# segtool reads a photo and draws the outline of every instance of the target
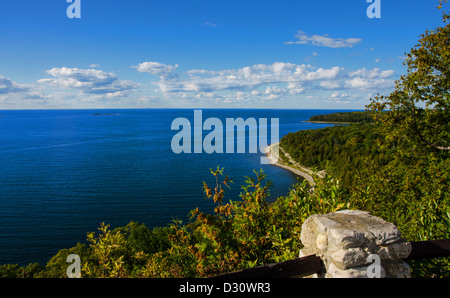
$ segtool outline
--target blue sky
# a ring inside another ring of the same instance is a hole
[[[144,0],[123,1],[109,0],[81,0],[81,19],[69,19],[65,11],[72,4],[62,0],[0,0],[0,109],[147,108],[312,108],[362,109],[376,93],[387,94],[393,90],[395,80],[405,73],[404,57],[425,30],[442,26],[442,12],[436,8],[438,1],[408,0],[381,0],[381,19],[369,19],[365,11],[372,4],[362,0],[289,1],[285,0]]]

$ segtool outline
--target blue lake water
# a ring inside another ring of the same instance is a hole
[[[61,249],[75,246],[77,242],[85,242],[87,232],[96,231],[101,221],[110,224],[112,228],[125,225],[131,221],[145,223],[147,227],[166,226],[175,218],[186,220],[190,210],[198,207],[203,211],[212,211],[213,203],[205,199],[202,190],[203,180],[213,186],[214,180],[209,169],[220,165],[235,182],[225,198],[238,200],[245,177],[254,175],[253,170],[263,169],[272,183],[271,198],[287,194],[291,185],[297,182],[297,176],[286,170],[272,165],[261,165],[260,160],[262,153],[230,154],[175,154],[171,148],[171,140],[178,131],[171,131],[171,122],[178,117],[184,117],[194,123],[194,110],[184,109],[154,109],[126,110],[46,110],[0,111],[0,264],[15,263],[22,265],[37,262],[43,265]],[[279,138],[290,132],[308,129],[322,128],[330,125],[303,122],[313,115],[330,113],[334,110],[237,110],[209,109],[203,111],[203,120],[212,117],[220,118],[225,125],[225,118],[267,118],[270,125],[270,118],[279,118]]]

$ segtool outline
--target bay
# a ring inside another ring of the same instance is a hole
[[[0,111],[0,199],[0,264],[14,264],[25,265],[36,262],[43,265],[61,249],[73,247],[79,242],[85,243],[87,232],[96,231],[102,221],[114,228],[125,225],[132,221],[143,223],[150,228],[168,225],[175,217],[187,222],[189,211],[197,207],[204,212],[212,212],[214,206],[211,200],[205,200],[202,188],[204,181],[213,186],[215,181],[210,172],[210,168],[223,167],[234,183],[226,193],[226,200],[238,200],[246,176],[254,176],[253,170],[263,170],[273,185],[271,189],[271,199],[288,194],[291,186],[298,181],[298,177],[289,171],[272,165],[262,165],[259,160],[263,153],[227,154],[175,154],[171,148],[171,140],[178,131],[171,130],[171,122],[181,116],[194,123],[194,109],[123,109],[119,110],[14,110]],[[279,118],[279,137],[300,130],[321,128],[332,125],[303,122],[315,115],[332,113],[336,110],[303,110],[203,109],[203,120],[213,116],[225,122],[226,118],[267,118],[270,125],[270,118]]]

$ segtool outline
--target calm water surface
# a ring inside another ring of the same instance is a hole
[[[112,228],[125,225],[131,221],[145,223],[147,227],[166,226],[175,218],[186,220],[190,210],[198,207],[203,211],[211,211],[213,207],[210,201],[206,200],[202,191],[203,180],[212,185],[214,181],[209,170],[220,165],[234,181],[232,189],[227,191],[227,198],[237,200],[245,177],[253,175],[253,170],[263,169],[273,184],[271,198],[287,194],[292,184],[298,181],[296,176],[288,171],[272,165],[260,165],[261,154],[174,154],[171,149],[171,139],[178,132],[170,130],[172,121],[179,117],[185,117],[193,123],[194,110],[155,109],[151,110],[66,110],[0,111],[0,264],[15,263],[24,265],[35,261],[43,265],[61,249],[73,247],[78,242],[85,242],[87,232],[96,231],[101,221],[110,224]],[[288,133],[306,129],[321,128],[330,125],[306,123],[310,116],[334,112],[330,110],[203,110],[203,119],[214,117],[222,119],[225,126],[225,118],[267,118],[269,123],[271,118],[278,118],[280,138]]]

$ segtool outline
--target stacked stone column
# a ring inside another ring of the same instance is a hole
[[[316,277],[345,278],[363,278],[367,277],[406,278],[411,277],[409,266],[403,260],[411,253],[411,243],[404,240],[396,226],[366,212],[355,210],[345,210],[332,213],[313,215],[305,221],[302,227],[301,241],[304,247],[300,252],[300,257],[310,255],[318,255],[324,262],[324,272],[316,275]]]

